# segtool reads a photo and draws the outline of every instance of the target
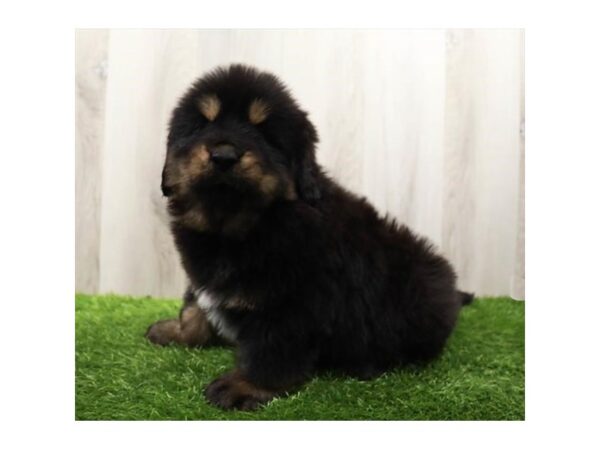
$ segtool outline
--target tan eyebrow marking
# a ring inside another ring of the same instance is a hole
[[[202,114],[211,122],[215,120],[220,111],[221,103],[219,99],[214,95],[208,95],[201,98],[198,102],[198,106]]]
[[[250,105],[249,110],[249,119],[252,124],[258,124],[264,121],[267,117],[270,111],[268,104],[264,100],[260,99],[254,99]]]

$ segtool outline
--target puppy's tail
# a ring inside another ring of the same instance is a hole
[[[471,304],[473,302],[474,298],[474,294],[461,291],[458,291],[458,293],[462,306],[466,306]]]

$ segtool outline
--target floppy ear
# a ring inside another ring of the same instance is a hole
[[[299,152],[300,160],[296,172],[296,183],[299,197],[309,203],[313,203],[321,198],[320,179],[321,174],[315,158],[315,145],[318,140],[317,134],[315,128],[305,115],[301,140],[302,144]]]
[[[161,181],[161,190],[163,194],[163,196],[168,197],[172,194],[173,190],[172,187],[167,184],[166,177],[166,162],[163,167]]]
[[[318,169],[314,160],[314,154],[303,159],[298,170],[297,180],[297,184],[299,197],[309,203],[313,203],[321,198],[321,192],[318,180]]]

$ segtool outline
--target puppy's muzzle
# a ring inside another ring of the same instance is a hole
[[[221,143],[216,145],[209,150],[210,159],[216,167],[222,170],[226,170],[233,166],[237,162],[239,161],[241,155],[239,151],[236,147],[231,144],[227,143]]]

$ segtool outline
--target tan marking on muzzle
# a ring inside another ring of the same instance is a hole
[[[194,178],[205,173],[208,169],[209,164],[210,160],[210,154],[208,150],[205,145],[200,145],[200,146],[193,148],[190,154],[186,164],[184,168],[184,171],[189,178]]]
[[[176,194],[184,194],[188,191],[189,187],[194,180],[209,170],[210,155],[206,147],[202,145],[191,150],[190,154],[184,158],[180,159],[168,153],[165,169],[166,175],[166,184],[173,189]]]
[[[241,176],[254,182],[264,194],[269,195],[274,194],[279,183],[277,178],[275,175],[266,173],[265,172],[258,158],[254,152],[247,151],[242,156],[240,160],[239,165]]]
[[[264,173],[262,167],[258,158],[254,152],[246,151],[242,156],[238,164],[238,171],[243,178],[249,179],[258,183],[263,179]]]
[[[221,104],[220,100],[214,95],[208,95],[199,99],[198,104],[200,111],[208,121],[214,121],[220,112]]]
[[[293,200],[297,199],[296,190],[292,181],[286,176],[281,177],[271,173],[266,173],[258,158],[254,152],[246,151],[242,156],[238,165],[238,172],[241,176],[254,182],[265,195],[271,197],[280,196],[288,200]]]

